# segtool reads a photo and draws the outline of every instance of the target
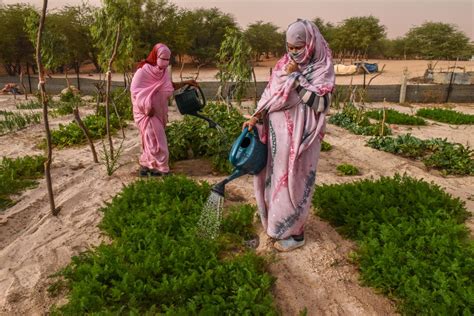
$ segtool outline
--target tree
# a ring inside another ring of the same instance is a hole
[[[472,45],[470,45],[468,37],[463,32],[459,31],[455,25],[438,22],[426,22],[420,26],[411,28],[406,35],[406,37],[408,52],[411,56],[429,59],[446,59],[469,58],[472,53]]]
[[[265,53],[268,57],[269,53],[273,52],[278,45],[280,41],[280,35],[278,32],[278,27],[271,23],[265,23],[262,21],[256,21],[258,22],[248,25],[248,26],[245,32],[245,36],[251,47],[255,57],[255,61],[259,61],[261,55]]]
[[[238,100],[239,105],[247,89],[249,81],[251,80],[253,71],[251,63],[252,49],[246,38],[242,32],[233,28],[228,28],[225,35],[217,55],[219,72],[218,77],[221,83],[221,88],[227,87],[228,82],[235,83],[232,88],[234,97]]]
[[[0,6],[0,59],[7,73],[12,76],[21,71],[21,64],[26,62],[30,63],[34,63],[34,48],[25,29],[25,19],[33,13],[35,12],[34,8],[28,5],[22,4],[16,4],[14,5]]]
[[[36,60],[39,73],[39,82],[40,92],[43,108],[43,117],[45,129],[47,145],[47,158],[44,164],[45,166],[45,175],[51,211],[54,216],[58,215],[60,208],[55,208],[54,194],[53,194],[51,173],[50,171],[52,159],[52,148],[51,135],[49,126],[48,113],[48,99],[46,93],[45,87],[44,72],[42,62],[41,48],[42,42],[42,33],[44,28],[46,16],[47,4],[48,0],[43,0],[43,5],[41,13],[37,30],[36,47]]]
[[[380,52],[382,40],[386,37],[385,26],[379,24],[379,19],[372,16],[367,16],[365,17],[352,17],[344,20],[343,24],[336,28],[332,40],[332,47],[335,52],[341,52],[360,54],[371,56],[371,54]]]
[[[234,19],[231,15],[222,13],[219,9],[215,8],[210,9],[199,9],[187,12],[183,17],[182,22],[186,27],[188,40],[192,43],[188,53],[200,64],[208,64],[213,62],[219,50],[221,43],[228,28],[237,29],[236,23]]]
[[[324,20],[318,17],[312,21],[318,28],[320,32],[328,43],[331,48],[331,43],[333,39],[335,30],[336,29],[334,25],[332,23],[328,22],[324,22]]]

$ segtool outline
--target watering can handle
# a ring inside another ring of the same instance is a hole
[[[236,157],[238,149],[246,136],[249,132],[248,127],[245,127],[232,148],[229,156],[229,159],[232,165],[235,165],[236,163]],[[256,136],[258,140],[258,133],[256,128],[255,126],[252,130],[254,131],[255,135]]]
[[[203,107],[206,105],[206,101],[205,96],[200,86],[196,86],[186,85],[188,86],[184,89],[187,90],[191,90],[189,89],[195,88],[199,91],[198,96],[200,95],[202,101]]]

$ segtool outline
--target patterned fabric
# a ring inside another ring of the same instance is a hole
[[[305,222],[308,216],[316,175],[316,170],[320,152],[321,142],[324,136],[326,112],[329,106],[330,98],[325,96],[333,91],[335,79],[331,54],[326,42],[315,25],[309,21],[297,20],[301,27],[293,27],[300,31],[304,25],[306,43],[305,48],[307,55],[299,65],[300,71],[288,75],[283,68],[290,62],[290,57],[287,53],[280,60],[275,67],[271,78],[259,102],[256,113],[263,113],[263,125],[257,125],[261,140],[267,144],[269,153],[266,167],[259,174],[254,177],[255,194],[260,215],[263,226],[269,236],[280,239],[303,233]],[[296,90],[298,85],[318,97],[318,108],[320,100],[327,102],[324,112],[306,105]]]
[[[166,137],[164,129],[166,125],[168,117],[168,99],[172,94],[174,90],[172,84],[167,68],[160,67],[155,60],[155,66],[150,63],[143,63],[134,75],[131,85],[131,96],[133,107],[134,120],[140,130],[142,147],[142,153],[140,157],[140,165],[163,172],[169,172],[168,160],[169,156]],[[154,56],[158,59],[161,57],[169,58],[170,54],[168,47],[162,44],[158,44],[152,49],[157,53],[150,53],[150,56]]]

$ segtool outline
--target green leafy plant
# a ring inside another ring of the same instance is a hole
[[[355,106],[350,103],[348,103],[344,106],[342,111],[331,116],[328,122],[346,129],[355,134],[360,135],[390,135],[391,131],[389,127],[385,124],[383,126],[380,124],[371,124],[364,110],[356,108]]]
[[[325,141],[322,141],[321,146],[321,151],[326,152],[326,151],[330,151],[332,149],[332,145],[329,143]]]
[[[102,157],[102,162],[106,168],[107,174],[109,176],[110,176],[120,167],[119,163],[119,159],[123,151],[123,145],[124,139],[123,139],[120,144],[116,151],[112,154],[107,148],[106,145],[102,139],[102,145],[103,149],[101,153]]]
[[[461,144],[448,143],[446,139],[441,139],[437,138],[428,140],[421,140],[409,134],[405,134],[397,137],[372,137],[367,142],[367,146],[380,150],[410,158],[422,160],[425,165],[429,168],[439,169],[447,174],[466,175],[474,175],[474,151],[469,147],[465,147]]]
[[[391,124],[410,125],[427,125],[426,121],[421,118],[402,113],[392,109],[385,109],[385,123]],[[374,110],[368,111],[367,110],[366,115],[370,118],[378,120],[383,120],[383,109]]]
[[[18,109],[23,110],[27,110],[40,109],[43,107],[41,103],[41,102],[34,100],[30,100],[30,101],[17,104],[16,107]]]
[[[463,223],[469,215],[462,201],[447,194],[439,186],[405,176],[397,175],[393,177],[383,177],[378,180],[363,180],[347,184],[318,186],[315,191],[313,202],[319,216],[328,221],[346,236],[357,241],[358,248],[352,258],[359,266],[362,280],[366,284],[379,289],[384,293],[397,300],[400,311],[407,315],[431,315],[436,314],[471,315],[474,307],[472,301],[474,286],[472,279],[474,263],[474,245]]]
[[[112,239],[111,243],[103,244],[74,258],[71,264],[57,274],[58,280],[50,290],[54,294],[68,289],[68,303],[52,310],[53,314],[74,315],[87,313],[151,315],[156,314],[179,315],[277,315],[271,295],[272,277],[264,271],[266,263],[252,251],[239,248],[237,252],[228,247],[228,238],[219,238],[215,240],[196,238],[196,225],[203,205],[210,191],[210,187],[207,183],[199,184],[183,177],[169,176],[157,181],[153,180],[138,181],[127,187],[103,209],[104,217],[100,227]],[[235,208],[224,221],[225,233],[244,234],[248,229],[249,206],[242,206],[243,215]]]
[[[452,110],[448,109],[430,108],[424,108],[417,111],[416,115],[419,116],[441,122],[452,124],[470,124],[470,125],[474,124],[474,115],[466,114]]]
[[[51,131],[52,144],[58,148],[62,148],[85,143],[87,140],[79,126],[74,121],[66,125],[59,124],[59,128]],[[84,125],[86,126],[92,139],[99,139],[105,136],[106,133],[105,118],[99,115],[88,115],[83,120]],[[116,116],[111,115],[111,127],[115,130],[121,126]],[[40,147],[44,145],[44,140]]]
[[[69,103],[70,102],[74,103],[78,103],[82,102],[80,95],[75,93],[74,92],[73,90],[69,88],[69,89],[66,90],[66,92],[61,94],[60,97],[60,101]]]
[[[17,194],[22,190],[36,185],[38,183],[34,180],[43,176],[44,170],[44,166],[45,158],[42,156],[27,156],[14,159],[3,157],[0,166],[0,212],[14,203],[9,197],[13,194]]]
[[[347,176],[359,175],[360,173],[358,168],[350,164],[340,164],[342,165],[338,165],[336,169],[338,170],[340,174]]]
[[[242,125],[245,119],[236,109],[228,109],[224,104],[209,103],[204,110],[203,114],[209,117],[223,127],[223,130],[211,129],[208,127],[208,123],[201,119],[189,116],[185,116],[182,121],[173,122],[166,130],[171,162],[172,161],[201,157],[207,157],[211,159],[215,170],[222,172],[228,172],[232,171],[232,167],[227,159],[229,151],[233,142],[241,132]]]
[[[39,113],[23,113],[7,111],[2,111],[0,114],[4,117],[0,122],[0,135],[4,134],[21,129],[33,124],[39,124],[42,120],[42,115]]]

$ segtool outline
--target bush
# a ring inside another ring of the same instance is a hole
[[[322,141],[321,147],[321,151],[326,152],[326,151],[330,151],[332,149],[332,145],[329,143],[325,141]]]
[[[382,124],[371,124],[366,114],[362,109],[357,109],[354,105],[348,104],[344,106],[343,111],[330,116],[329,123],[342,127],[357,135],[382,135]],[[383,135],[390,135],[391,131],[389,127],[384,123],[383,130]]]
[[[357,167],[354,166],[349,164],[340,164],[342,165],[338,165],[336,169],[343,175],[348,176],[358,175],[360,173]]]
[[[65,285],[69,290],[68,303],[54,311],[58,314],[69,315],[87,314],[187,315],[276,315],[271,296],[272,277],[264,271],[264,261],[248,249],[232,253],[223,253],[227,248],[222,238],[215,240],[196,238],[197,223],[204,202],[210,191],[208,184],[199,185],[187,178],[170,176],[160,180],[139,181],[127,187],[103,210],[104,217],[100,227],[114,240],[109,245],[104,244],[73,259],[72,263],[57,275],[63,277],[49,289],[57,293]],[[239,211],[233,211],[224,226],[237,233],[246,232],[247,216],[239,215]]]
[[[75,121],[74,121],[66,125],[59,124],[59,128],[51,131],[52,145],[62,148],[85,143],[87,140],[82,131]],[[105,117],[98,115],[88,115],[83,120],[84,125],[88,128],[90,135],[92,139],[100,139],[106,135],[106,121]],[[120,123],[115,115],[110,115],[110,124],[112,132],[116,131],[120,127]],[[40,147],[44,147],[46,143],[44,139]]]
[[[468,216],[464,203],[446,193],[438,186],[408,177],[398,175],[394,177],[383,177],[378,180],[363,180],[348,184],[336,185],[325,185],[316,188],[313,200],[318,215],[327,220],[346,236],[357,241],[358,247],[353,257],[360,267],[361,277],[365,284],[379,289],[384,293],[397,299],[400,311],[406,315],[471,315],[474,310],[473,298],[474,288],[473,278],[474,256],[474,242],[470,240],[467,228],[462,224]]]
[[[14,203],[9,197],[13,194],[17,194],[22,190],[36,185],[38,183],[34,180],[43,176],[44,170],[44,163],[46,159],[42,156],[25,156],[25,157],[13,159],[5,157],[3,157],[0,166],[0,212]]]
[[[389,124],[412,125],[427,125],[426,121],[418,117],[417,117],[402,113],[392,109],[385,109],[385,123]],[[378,120],[383,120],[383,109],[378,109],[366,112],[366,115],[370,118]]]
[[[79,94],[75,94],[72,89],[67,89],[66,93],[60,94],[60,101],[62,102],[66,102],[79,103],[82,101],[80,96]]]
[[[438,169],[447,174],[466,175],[474,175],[474,150],[459,144],[448,143],[446,139],[438,139],[422,140],[408,134],[404,134],[395,138],[391,137],[372,137],[366,143],[370,147],[388,152],[410,158],[422,160],[427,167]]]
[[[446,109],[432,109],[424,108],[417,111],[416,115],[419,116],[441,122],[452,124],[474,124],[474,115],[466,114],[452,110]]]
[[[205,157],[211,158],[215,170],[228,173],[232,171],[233,167],[228,161],[229,152],[233,142],[240,135],[243,122],[245,121],[244,117],[234,108],[228,110],[226,106],[222,104],[210,103],[206,107],[203,113],[223,127],[223,132],[216,129],[210,129],[207,122],[198,118],[186,115],[182,121],[173,122],[166,130],[171,162],[190,158]]]

